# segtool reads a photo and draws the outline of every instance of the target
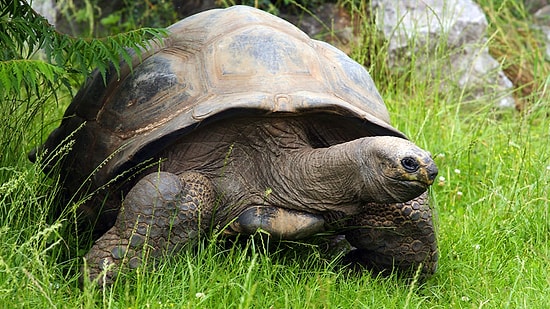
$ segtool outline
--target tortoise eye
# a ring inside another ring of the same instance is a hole
[[[419,169],[420,165],[416,159],[411,157],[406,157],[401,160],[402,167],[403,166],[407,172],[415,172]]]

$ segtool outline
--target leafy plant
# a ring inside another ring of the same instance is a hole
[[[65,76],[75,73],[86,75],[93,69],[97,68],[104,74],[110,63],[118,70],[120,57],[130,63],[131,49],[139,54],[141,50],[150,47],[151,38],[158,40],[165,34],[164,30],[148,28],[144,28],[99,39],[89,39],[72,37],[58,32],[41,16],[34,11],[26,2],[14,0],[1,0],[2,8],[0,12],[0,46],[2,46],[1,86],[0,91],[5,95],[10,94],[21,95],[20,90],[25,90],[28,94],[39,93],[37,86],[42,78],[44,84],[50,87],[66,81]],[[36,69],[29,72],[38,72],[38,78],[33,74],[20,74],[30,69]],[[45,60],[36,59],[37,53],[41,51]]]
[[[139,55],[155,41],[159,44],[166,31],[161,29],[144,28],[101,38],[78,38],[57,32],[44,18],[33,10],[27,2],[19,0],[0,0],[0,102],[1,106],[0,119],[2,126],[3,153],[0,160],[3,166],[13,161],[14,157],[20,157],[23,151],[21,147],[25,129],[43,110],[46,101],[51,100],[56,101],[61,86],[71,91],[71,85],[78,82],[96,68],[105,76],[107,69],[111,66],[118,72],[120,59],[131,64],[132,53]]]

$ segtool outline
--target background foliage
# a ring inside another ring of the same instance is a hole
[[[45,19],[34,11],[27,2],[15,0],[1,0],[0,7],[0,95],[1,108],[0,117],[2,128],[3,153],[0,159],[2,166],[8,165],[19,157],[24,150],[23,132],[37,116],[42,113],[47,100],[57,101],[61,86],[71,93],[74,85],[80,82],[96,67],[103,75],[111,63],[117,71],[121,60],[129,61],[133,53],[140,54],[141,50],[150,46],[150,39],[160,40],[165,33],[162,29],[143,28],[100,38],[73,37],[59,32]]]

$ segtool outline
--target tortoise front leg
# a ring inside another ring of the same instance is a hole
[[[357,247],[344,257],[344,263],[358,264],[377,272],[396,270],[398,274],[403,274],[407,276],[413,275],[421,264],[421,277],[428,277],[436,271],[438,257],[436,237],[432,219],[432,213],[428,203],[428,197],[426,192],[417,198],[405,203],[385,204],[375,204],[369,205],[368,210],[352,219],[351,226],[362,227],[357,229],[353,229],[345,233],[346,238],[352,246]]]
[[[211,219],[211,214],[215,199],[213,187],[209,179],[198,173],[185,173],[180,176],[165,172],[158,172],[147,175],[142,179],[128,192],[114,226],[97,240],[85,257],[88,264],[88,276],[93,280],[101,276],[98,280],[100,284],[111,284],[120,266],[127,266],[131,268],[137,268],[145,258],[157,258],[164,253],[171,253],[180,249],[187,243],[197,238],[209,224]]]

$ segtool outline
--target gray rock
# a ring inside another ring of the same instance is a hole
[[[47,19],[50,24],[55,26],[57,21],[57,16],[58,12],[55,1],[53,0],[35,0],[30,2],[32,8],[38,13]]]
[[[545,46],[545,57],[547,61],[550,61],[550,27],[546,26],[540,26],[539,28],[543,35],[544,35],[543,38]]]
[[[542,34],[543,45],[545,43],[545,56],[547,60],[550,60],[550,5],[546,5],[538,10],[533,14],[534,20],[535,21],[534,28],[538,29]]]
[[[511,94],[513,86],[511,81],[505,76],[498,63],[488,52],[486,35],[487,20],[480,7],[471,0],[405,0],[401,1],[383,0],[372,0],[371,5],[376,18],[377,27],[389,41],[389,61],[391,66],[402,66],[413,60],[419,70],[427,70],[420,75],[431,78],[439,74],[442,79],[441,85],[445,90],[457,86],[468,97],[490,101],[500,107],[515,107],[515,101]],[[438,55],[437,51],[446,46],[444,54]]]
[[[548,5],[549,3],[549,1],[545,0],[524,0],[524,7],[529,13],[533,13],[537,11],[543,7]]]

